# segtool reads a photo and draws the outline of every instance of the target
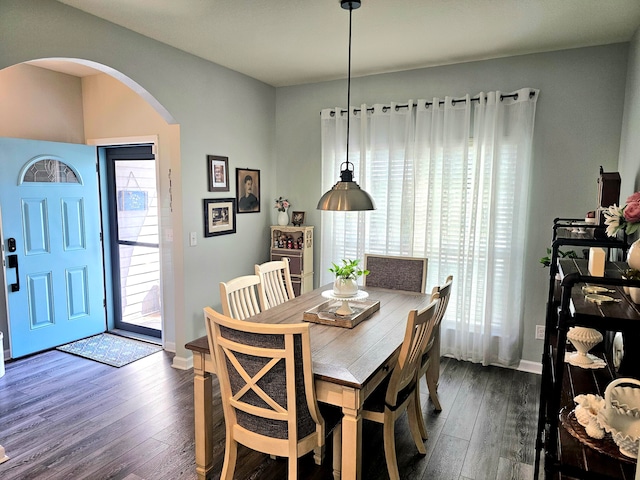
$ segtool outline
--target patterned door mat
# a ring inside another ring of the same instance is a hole
[[[116,367],[120,367],[162,350],[162,347],[145,342],[106,333],[90,337],[57,347],[58,350],[80,356]]]

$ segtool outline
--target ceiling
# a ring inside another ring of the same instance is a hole
[[[540,52],[629,41],[640,24],[640,0],[363,0],[361,8],[353,12],[352,76],[357,76]],[[64,3],[169,45],[237,71],[277,87],[345,78],[347,72],[349,15],[336,0],[57,0]],[[81,76],[91,70],[72,73]]]

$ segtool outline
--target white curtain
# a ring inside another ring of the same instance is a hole
[[[516,366],[521,357],[523,313],[523,270],[533,127],[538,91],[525,88],[511,93],[493,92],[464,97],[411,101],[401,105],[362,105],[359,109],[351,108],[349,160],[354,165],[355,179],[374,199],[377,209],[371,212],[322,212],[321,285],[333,281],[328,266],[343,258],[363,258],[364,253],[428,257],[427,288],[442,283],[448,274],[454,275],[452,296],[442,327],[441,352],[459,359],[485,364]],[[346,113],[337,108],[322,110],[322,191],[328,190],[338,179],[346,148]]]

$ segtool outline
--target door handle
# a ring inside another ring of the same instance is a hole
[[[18,254],[7,255],[7,268],[16,268],[16,283],[10,284],[11,292],[16,292],[20,290],[19,280],[18,259]]]

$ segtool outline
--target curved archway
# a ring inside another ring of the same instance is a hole
[[[0,136],[69,143],[85,143],[99,146],[141,143],[153,144],[158,162],[158,187],[162,232],[159,238],[165,253],[161,258],[163,321],[162,327],[163,343],[170,350],[175,343],[176,327],[176,309],[180,308],[179,299],[175,294],[178,273],[173,259],[179,257],[182,243],[173,239],[173,231],[181,229],[180,209],[175,209],[180,193],[180,126],[170,112],[145,88],[127,75],[113,68],[93,61],[76,58],[50,57],[24,61],[0,70],[0,77],[6,73],[6,83],[0,82],[13,97],[4,117],[0,114]],[[70,97],[72,105],[66,109],[60,105]],[[20,120],[16,122],[12,113],[20,111]],[[7,320],[0,318],[0,332]],[[70,77],[85,77],[80,82]],[[54,101],[48,101],[53,96],[58,98]],[[59,83],[59,87],[48,88]]]
[[[119,81],[128,87],[142,98],[169,124],[175,124],[177,123],[168,110],[143,87],[131,78],[117,70],[105,65],[93,61],[75,58],[59,57],[52,57],[48,58],[35,59],[24,63],[78,76],[83,76],[83,71],[93,70],[104,73]],[[74,65],[79,67],[75,70],[67,66]]]

